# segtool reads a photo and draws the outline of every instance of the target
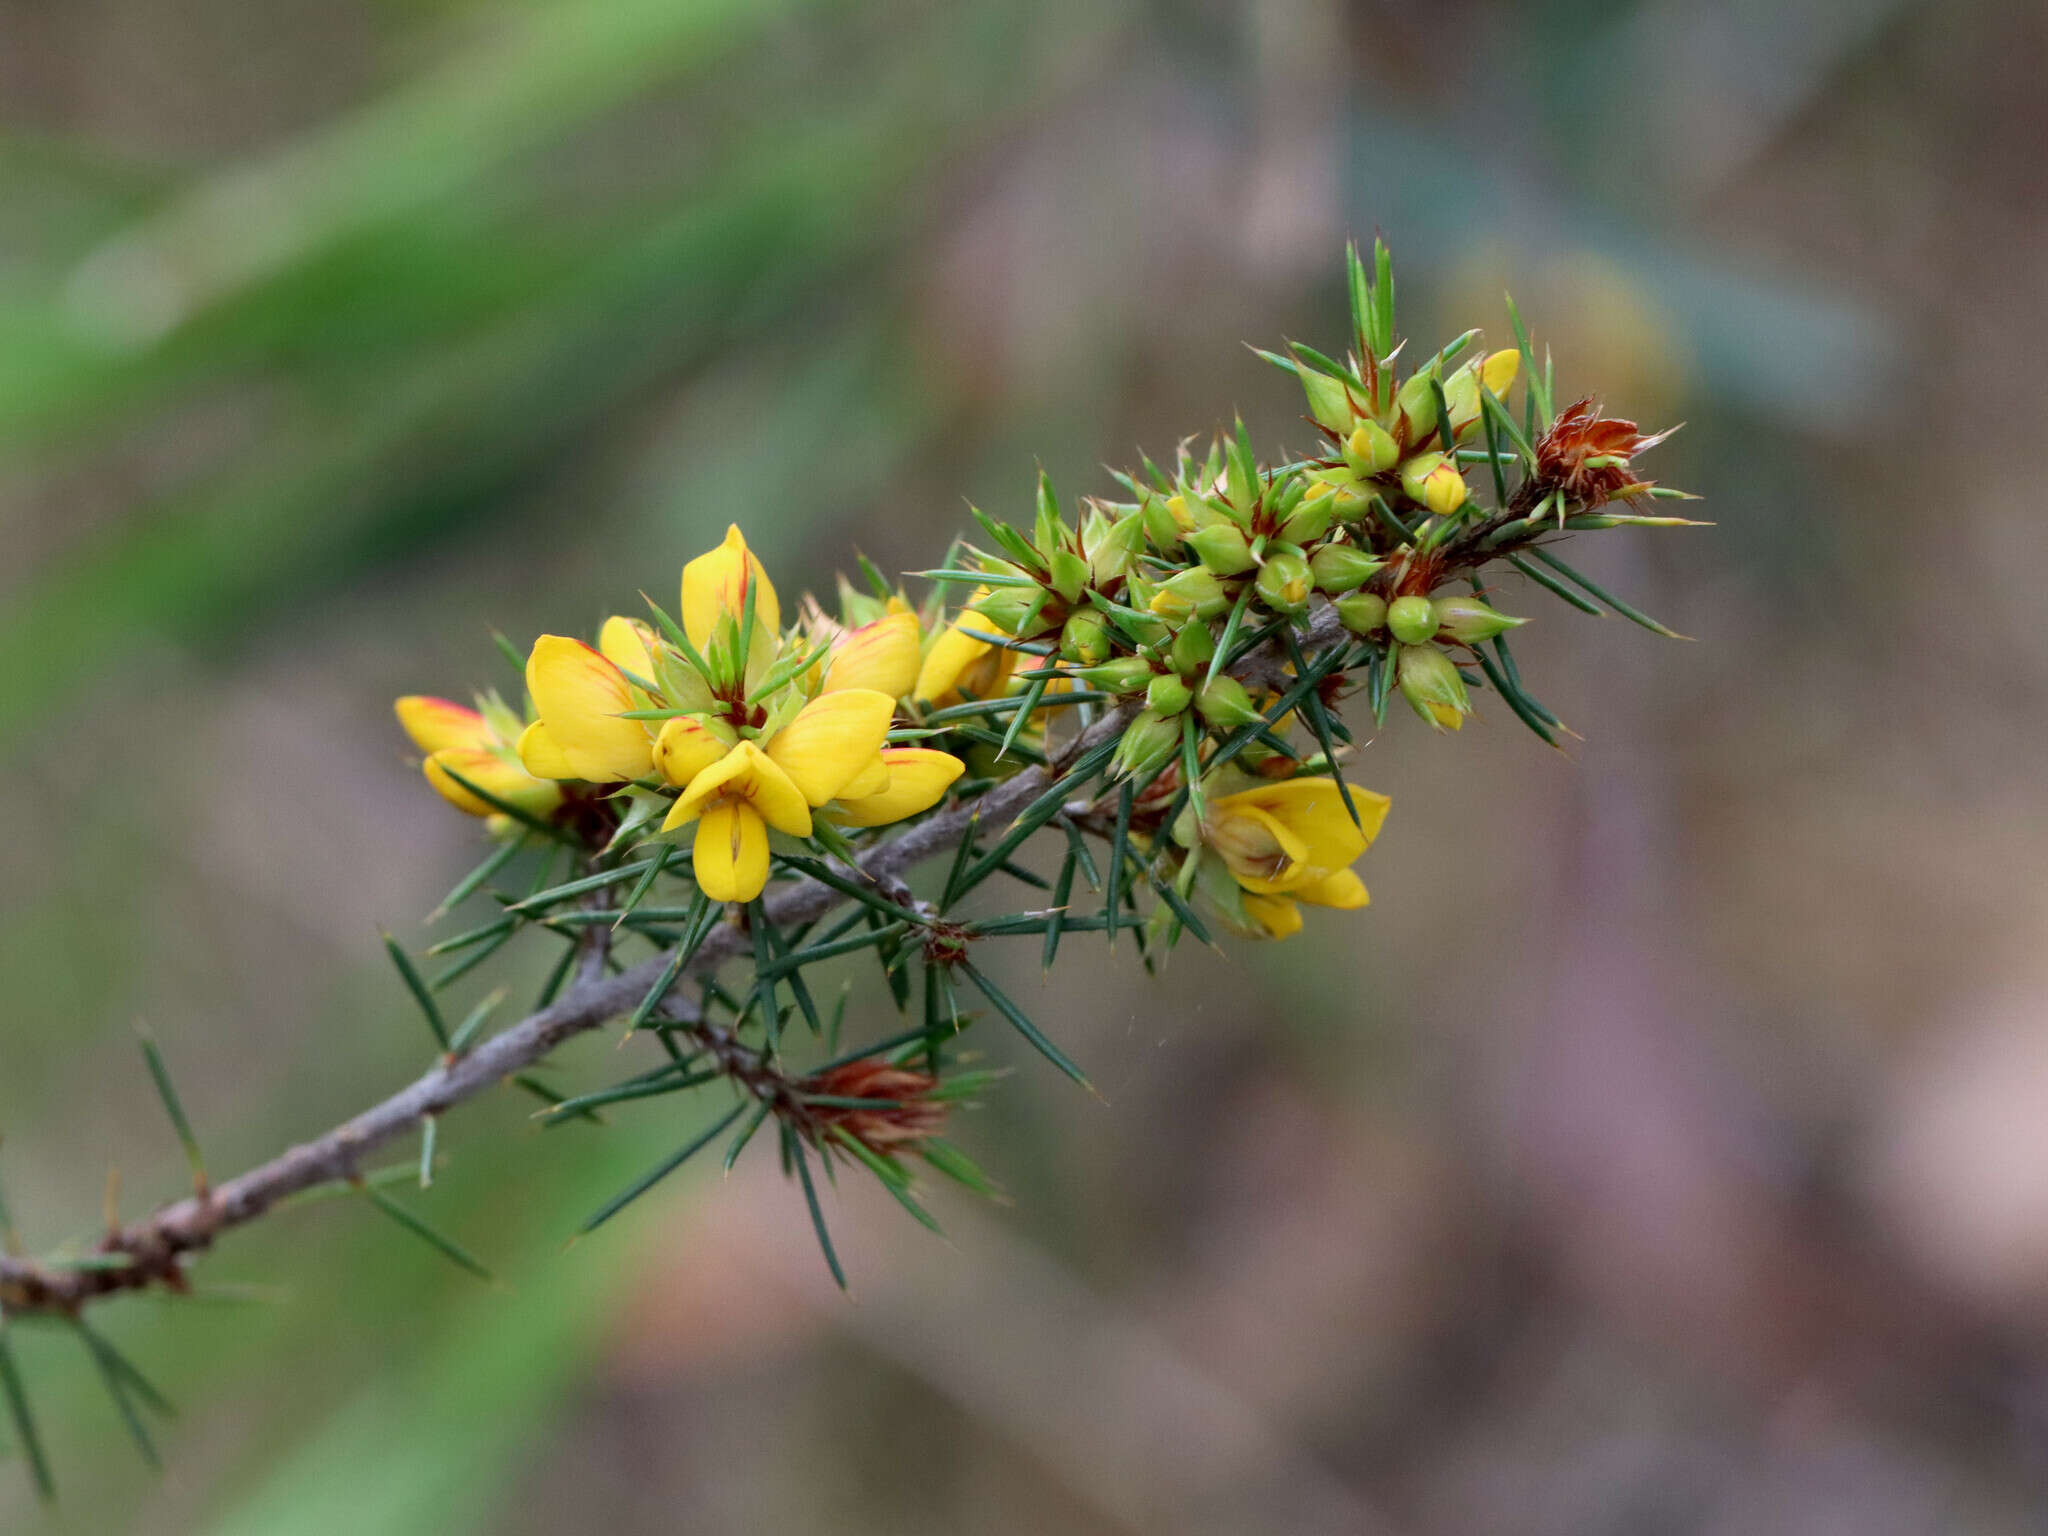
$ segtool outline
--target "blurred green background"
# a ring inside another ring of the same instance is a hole
[[[1030,1059],[960,1137],[1017,1195],[1008,1210],[938,1194],[946,1244],[852,1185],[830,1204],[855,1299],[830,1291],[795,1193],[757,1152],[727,1181],[701,1166],[565,1255],[562,1236],[695,1122],[669,1102],[543,1135],[510,1095],[451,1120],[432,1213],[499,1270],[486,1289],[360,1207],[333,1202],[236,1236],[204,1274],[276,1290],[268,1305],[119,1303],[100,1319],[184,1407],[152,1479],[69,1336],[20,1337],[66,1502],[39,1513],[18,1459],[0,1458],[0,1529],[184,1533],[741,1532],[2026,1532],[2048,1511],[2048,1016],[2038,494],[2022,446],[2048,407],[2048,178],[2041,169],[2048,12],[2009,4],[1077,0],[1048,4],[243,0],[0,0],[0,1124],[7,1195],[32,1244],[90,1233],[110,1165],[133,1212],[182,1182],[129,1030],[146,1016],[165,1045],[217,1172],[320,1130],[419,1070],[424,1038],[375,942],[379,921],[406,937],[478,850],[408,765],[388,699],[504,681],[488,632],[576,628],[653,590],[738,516],[786,591],[824,588],[857,545],[893,570],[930,565],[973,501],[1015,515],[1039,458],[1070,494],[1241,409],[1270,448],[1306,439],[1289,385],[1238,345],[1341,336],[1340,243],[1381,231],[1396,248],[1408,335],[1505,328],[1503,287],[1557,352],[1561,382],[1648,424],[1689,423],[1648,468],[1705,495],[1714,531],[1580,539],[1572,557],[1702,643],[1669,644],[1508,587],[1533,685],[1587,740],[1553,755],[1496,706],[1458,739],[1395,720],[1352,775],[1396,797],[1364,915],[1323,914],[1289,945],[1179,954],[1161,983],[1077,940],[1044,983],[1028,940],[995,968],[1104,1087],[1106,1110]],[[609,1041],[564,1052],[564,1083],[617,1072]],[[861,993],[848,1028],[887,1031],[887,1001]]]

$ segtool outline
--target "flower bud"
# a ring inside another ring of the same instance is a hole
[[[1148,710],[1160,716],[1176,716],[1187,708],[1192,698],[1192,692],[1188,684],[1177,675],[1169,673],[1155,676],[1149,685],[1146,694]]]
[[[1229,608],[1231,600],[1214,573],[1200,566],[1180,572],[1159,586],[1149,604],[1152,613],[1174,624],[1191,617],[1207,618],[1216,616]]]
[[[1460,438],[1476,423],[1480,409],[1478,380],[1471,366],[1457,370],[1445,384],[1445,404],[1447,408],[1452,438]]]
[[[1316,421],[1334,430],[1341,430],[1353,420],[1354,411],[1346,386],[1340,381],[1309,367],[1301,366],[1296,371],[1305,393],[1311,414]]]
[[[1397,682],[1403,694],[1418,716],[1439,730],[1459,730],[1470,707],[1466,686],[1451,658],[1434,645],[1403,645],[1399,653]]]
[[[1407,429],[1405,441],[1412,446],[1418,444],[1434,430],[1437,424],[1437,413],[1433,383],[1435,376],[1433,367],[1410,377],[1396,392],[1395,402]]]
[[[1279,527],[1279,537],[1287,543],[1306,545],[1322,538],[1337,519],[1341,506],[1339,500],[1328,493],[1327,483],[1318,482],[1319,495],[1302,498],[1282,520]]]
[[[1156,674],[1150,663],[1137,656],[1120,656],[1072,672],[1072,676],[1093,688],[1120,695],[1133,693],[1145,688]]]
[[[1446,637],[1468,644],[1476,644],[1495,637],[1528,621],[1500,613],[1474,595],[1438,598],[1433,603],[1439,632]]]
[[[1386,600],[1374,594],[1357,593],[1339,599],[1335,604],[1340,620],[1348,631],[1363,636],[1375,633],[1384,628],[1388,610]]]
[[[1215,639],[1208,626],[1201,623],[1190,623],[1183,626],[1174,637],[1168,653],[1168,661],[1173,670],[1185,676],[1206,668],[1215,654]]]
[[[1106,524],[1097,538],[1087,541],[1086,552],[1090,571],[1095,581],[1102,582],[1127,574],[1143,546],[1146,530],[1142,516],[1136,511]]]
[[[1009,635],[1016,634],[1026,615],[1039,601],[1041,589],[1031,586],[997,588],[973,603],[968,611],[968,627]],[[985,623],[972,622],[977,615]]]
[[[1112,763],[1113,774],[1135,777],[1142,775],[1170,759],[1179,748],[1181,732],[1177,721],[1163,718],[1150,710],[1144,710],[1132,718],[1119,741]]]
[[[1429,598],[1417,594],[1395,598],[1387,608],[1386,622],[1395,639],[1408,646],[1422,645],[1435,635],[1438,623],[1434,606]]]
[[[1343,444],[1343,456],[1348,466],[1362,476],[1376,475],[1392,467],[1399,458],[1399,448],[1391,434],[1377,422],[1368,420],[1358,425]]]
[[[1077,602],[1089,579],[1090,564],[1079,552],[1066,548],[1057,548],[1049,556],[1049,577],[1054,590],[1069,603]]]
[[[1401,467],[1401,484],[1409,497],[1436,515],[1447,516],[1457,511],[1466,501],[1467,488],[1461,473],[1445,455],[1433,452],[1414,456]]]
[[[1328,544],[1316,549],[1309,562],[1314,584],[1318,590],[1334,595],[1349,592],[1362,584],[1383,567],[1384,562],[1362,549],[1348,545]]]
[[[1165,499],[1149,495],[1141,506],[1140,513],[1146,535],[1157,549],[1166,550],[1173,548],[1180,540],[1185,530],[1184,525],[1174,516]]]
[[[1196,708],[1205,722],[1214,727],[1225,730],[1236,729],[1263,717],[1242,683],[1226,674],[1215,677],[1203,685],[1196,697]]]
[[[1073,664],[1090,665],[1102,662],[1110,656],[1112,645],[1104,616],[1093,608],[1079,610],[1068,617],[1062,629],[1060,648],[1062,657]]]
[[[1311,574],[1308,562],[1299,552],[1283,549],[1269,553],[1258,574],[1256,585],[1260,598],[1275,611],[1289,613],[1298,611],[1306,604],[1311,591]]]
[[[1250,569],[1255,564],[1245,532],[1233,522],[1217,522],[1185,534],[1185,541],[1206,569],[1220,576],[1237,575]]]

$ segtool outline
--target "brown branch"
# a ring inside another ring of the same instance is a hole
[[[205,1192],[173,1202],[108,1234],[95,1249],[95,1267],[0,1255],[0,1311],[72,1313],[101,1297],[158,1287],[184,1289],[186,1259],[209,1248],[218,1234],[263,1216],[288,1195],[361,1176],[362,1159],[373,1150],[541,1061],[562,1043],[638,1006],[669,961],[663,954],[608,977],[587,966],[567,995],[451,1060],[443,1061],[401,1090],[334,1129]],[[1018,814],[1077,757],[1123,729],[1125,716],[1112,712],[1067,744],[1053,763],[1027,769],[976,798],[939,813],[874,849],[859,863],[863,873],[884,887],[935,854],[951,848],[977,823],[997,827]],[[849,898],[820,882],[801,878],[767,898],[770,920],[785,926],[814,920]],[[739,953],[746,938],[740,928],[726,924],[706,937],[688,969],[705,976]],[[1345,637],[1332,609],[1316,613],[1297,643],[1311,653]],[[1269,644],[1240,664],[1239,674],[1257,678],[1276,673],[1284,654]]]

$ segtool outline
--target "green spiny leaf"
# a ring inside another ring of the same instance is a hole
[[[448,1048],[449,1034],[436,1000],[405,951],[388,932],[383,935],[383,942],[406,987],[420,1008],[435,1038],[444,1051]]]
[[[719,1136],[745,1113],[748,1106],[744,1102],[737,1105],[677,1151],[668,1156],[582,1223],[578,1229],[578,1235],[587,1235],[619,1212],[681,1166]]]
[[[1005,1018],[1029,1043],[1066,1076],[1093,1094],[1094,1088],[1080,1068],[1041,1031],[994,982],[970,962],[961,960],[959,967]]]
[[[482,1280],[494,1283],[490,1271],[461,1245],[440,1232],[423,1218],[387,1195],[378,1187],[365,1183],[362,1190],[372,1203],[398,1224],[438,1251],[451,1262]]]

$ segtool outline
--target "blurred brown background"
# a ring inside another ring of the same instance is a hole
[[[138,1465],[73,1339],[21,1330],[66,1502],[38,1514],[18,1460],[0,1459],[0,1529],[156,1532],[931,1532],[1888,1533],[2037,1531],[2048,1513],[2048,976],[2037,472],[2024,452],[2048,408],[2048,180],[2040,168],[2048,11],[1988,0],[1474,4],[1076,0],[1052,4],[3,0],[0,15],[0,1101],[0,1176],[32,1244],[90,1232],[110,1163],[135,1209],[182,1177],[128,1032],[145,1015],[164,1041],[216,1169],[240,1167],[355,1110],[422,1066],[424,1042],[375,939],[416,925],[477,849],[406,764],[389,697],[503,681],[487,632],[573,628],[653,590],[738,516],[786,590],[823,586],[858,544],[889,569],[929,565],[973,501],[1018,514],[1038,456],[1070,494],[1241,409],[1271,448],[1306,439],[1289,385],[1238,345],[1341,337],[1340,242],[1382,231],[1396,248],[1406,334],[1505,333],[1504,286],[1557,354],[1562,387],[1679,434],[1649,469],[1705,495],[1713,531],[1580,539],[1573,557],[1700,642],[1674,645],[1509,586],[1531,683],[1587,740],[1554,755],[1494,704],[1458,739],[1393,720],[1353,775],[1396,798],[1364,915],[1324,914],[1287,945],[1179,954],[1162,982],[1078,939],[1043,984],[1028,940],[996,964],[1111,1098],[1106,1110],[1030,1059],[961,1137],[1016,1193],[1014,1209],[938,1195],[948,1246],[851,1186],[831,1205],[855,1299],[830,1291],[796,1196],[758,1151],[726,1183],[701,1166],[565,1256],[560,1238],[703,1113],[662,1101],[603,1132],[536,1132],[509,1097],[451,1121],[433,1212],[506,1277],[492,1291],[345,1203],[265,1223],[207,1262],[208,1278],[277,1287],[275,1306],[124,1304],[102,1320],[184,1405],[160,1480]],[[566,1052],[564,1080],[598,1082],[619,1058],[598,1039]],[[861,995],[849,1028],[888,1031],[887,999]]]

